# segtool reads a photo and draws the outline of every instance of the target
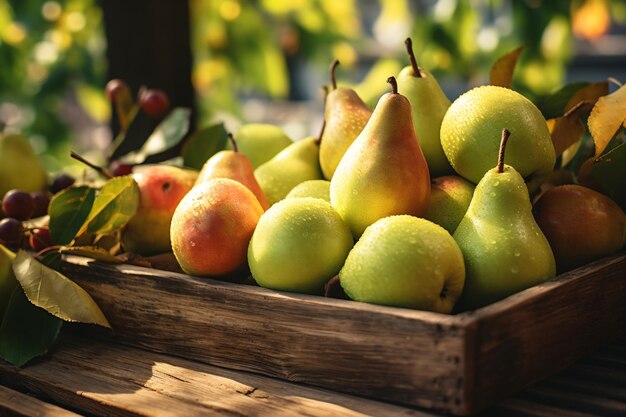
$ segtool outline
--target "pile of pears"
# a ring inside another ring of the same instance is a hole
[[[556,276],[557,266],[551,245],[535,220],[530,197],[553,170],[556,156],[545,119],[532,102],[510,89],[487,85],[467,91],[451,104],[432,74],[416,64],[409,38],[406,43],[410,64],[397,75],[387,78],[391,90],[382,96],[372,112],[354,90],[337,86],[335,76],[338,60],[331,63],[331,87],[325,101],[325,122],[319,135],[292,142],[279,128],[263,124],[245,125],[231,139],[231,147],[208,159],[191,191],[183,198],[173,214],[170,233],[173,252],[186,273],[202,276],[233,277],[251,276],[258,285],[273,289],[320,295],[329,290],[329,284],[338,282],[348,298],[358,301],[446,313],[479,308]],[[616,249],[624,246],[624,233]],[[626,232],[626,215],[622,228]]]

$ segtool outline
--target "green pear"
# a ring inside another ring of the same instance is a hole
[[[352,88],[337,88],[334,71],[339,62],[335,59],[331,65],[331,78],[333,89],[326,98],[324,115],[326,124],[321,140],[320,149],[320,165],[325,178],[330,180],[333,176],[338,164],[348,148],[361,132],[371,116],[372,112]]]
[[[258,182],[271,205],[285,198],[288,193],[297,185],[307,180],[322,179],[322,174],[319,163],[319,138],[313,137],[309,137],[295,142],[280,152],[273,158],[256,169],[254,174]]]
[[[446,313],[450,313],[462,293],[465,277],[465,267],[462,253],[452,236],[443,228],[427,220],[405,215],[385,217],[369,226],[349,254],[339,275],[342,288],[350,298],[358,301]]]
[[[393,86],[393,91],[382,96],[366,126],[343,157],[331,181],[330,191],[331,203],[350,227],[355,238],[359,237],[368,226],[381,218],[397,214],[406,214],[420,216],[426,211],[430,190],[430,178],[427,164],[417,141],[412,121],[410,104],[406,98],[397,92],[397,85],[393,76],[387,80]]]
[[[475,185],[459,176],[444,176],[433,179],[431,185],[431,192],[427,210],[423,217],[441,226],[451,234],[453,234],[468,208],[472,198],[475,187]]]
[[[47,175],[44,168],[37,158],[32,148],[28,142],[23,136],[16,134],[0,134],[0,198],[7,192],[12,189],[18,189],[29,192],[41,191],[45,189],[47,182]]]
[[[442,148],[440,138],[440,129],[443,118],[451,103],[442,90],[434,76],[426,70],[417,66],[411,44],[412,39],[408,38],[405,43],[411,64],[401,70],[398,76],[398,93],[405,95],[411,104],[413,121],[418,141],[426,159],[432,177],[436,177],[450,174],[454,172]]]
[[[552,172],[555,162],[555,152],[545,118],[533,103],[517,92],[506,88],[495,86],[481,86],[468,91],[454,101],[446,113],[442,122],[440,135],[443,149],[454,170],[461,176],[474,183],[478,183],[487,171],[491,168],[498,155],[500,130],[504,125],[513,133],[514,138],[507,152],[508,163],[526,180],[528,188],[531,193],[536,190],[544,179]]]
[[[533,217],[529,194],[523,178],[512,166],[504,165],[504,151],[509,131],[503,130],[501,149],[497,167],[488,171],[477,185],[468,210],[456,230],[453,236],[464,255],[467,274],[465,286],[460,303],[465,309],[473,309],[489,304],[554,277],[556,273],[555,260],[548,242]]]
[[[251,123],[240,127],[234,136],[239,151],[248,157],[254,169],[258,167],[272,158],[282,150],[293,143],[293,142],[280,127],[269,124],[255,123]],[[227,146],[227,149],[233,149],[230,141]]]
[[[293,198],[310,197],[319,198],[328,202],[330,202],[330,182],[326,180],[308,180],[310,181],[305,181],[297,185],[289,192],[285,198]]]
[[[339,272],[354,243],[349,229],[330,204],[319,198],[300,198],[286,199],[276,204],[261,216],[248,247],[248,263],[253,277],[260,286],[274,289],[297,292],[320,294],[328,281]]]

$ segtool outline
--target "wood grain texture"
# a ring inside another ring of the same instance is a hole
[[[474,383],[468,386],[468,408],[473,411],[480,409],[536,381],[556,373],[599,346],[626,333],[626,256],[621,254],[562,275],[556,279],[513,296],[506,300],[468,314],[473,317],[473,360],[468,360],[474,367]],[[603,378],[609,377],[610,370],[602,369]]]
[[[90,262],[83,258],[69,257],[64,266],[64,272],[90,293],[101,307],[114,327],[116,340],[158,352],[163,352],[208,363],[375,398],[457,414],[473,413],[518,390],[567,366],[590,350],[626,332],[626,259],[626,254],[622,253],[563,275],[482,309],[454,316],[371,305],[349,301],[286,293],[126,265],[114,266]]]
[[[83,258],[69,258],[63,271],[90,293],[105,313],[115,330],[116,339],[156,351],[199,360],[210,364],[259,373],[291,381],[297,381],[345,392],[449,411],[458,410],[462,404],[464,364],[463,359],[464,334],[458,318],[432,313],[376,306],[336,299],[276,292],[256,287],[233,284],[125,265],[117,266],[89,263]]]
[[[31,417],[35,416],[56,417],[80,417],[80,415],[52,404],[47,403],[30,396],[0,385],[0,417]]]
[[[298,385],[260,376],[229,370],[132,348],[66,334],[61,341],[61,348],[47,358],[23,369],[19,369],[0,361],[0,383],[16,385],[49,397],[61,404],[66,404],[85,413],[98,416],[153,417],[196,416],[227,416],[231,417],[254,416],[284,417],[298,415],[313,417],[361,417],[365,416],[398,417],[430,417],[430,414],[393,405]]]

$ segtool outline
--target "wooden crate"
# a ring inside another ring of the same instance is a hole
[[[76,257],[67,257],[64,272],[87,290],[99,304],[115,329],[114,336],[125,343],[229,368],[244,370],[373,398],[463,415],[474,413],[535,381],[559,371],[596,347],[626,333],[626,253],[620,253],[557,277],[545,283],[478,310],[453,316],[275,291],[127,265],[111,266]]]

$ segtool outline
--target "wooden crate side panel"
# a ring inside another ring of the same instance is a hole
[[[254,287],[222,283],[137,267],[104,265],[70,257],[63,271],[89,292],[104,311],[114,328],[117,339],[158,352],[163,352],[235,369],[245,370],[280,378],[390,401],[458,413],[465,409],[465,394],[464,319],[425,312],[374,306],[349,301],[275,292]]]
[[[568,273],[564,274],[557,279],[525,291],[504,301],[463,316],[476,320],[469,333],[474,333],[473,347],[467,354],[475,359],[467,359],[472,365],[473,380],[468,382],[468,411],[475,412],[541,379],[560,371],[600,345],[626,333],[626,255],[622,253]]]

